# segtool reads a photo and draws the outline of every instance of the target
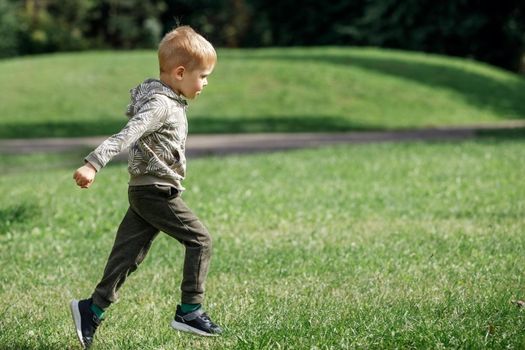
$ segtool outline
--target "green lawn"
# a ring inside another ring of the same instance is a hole
[[[347,146],[258,155],[190,160],[185,199],[207,224],[214,237],[214,256],[208,281],[206,308],[227,331],[221,338],[205,339],[175,332],[168,327],[177,302],[183,252],[178,242],[160,235],[144,263],[121,289],[121,301],[112,308],[98,335],[96,349],[280,349],[410,348],[521,349],[525,347],[525,312],[512,304],[513,300],[524,298],[525,193],[523,152],[525,140],[487,139],[460,143],[409,143]],[[90,190],[75,189],[72,178],[74,160],[81,158],[77,154],[45,156],[0,156],[0,161],[11,169],[0,177],[0,311],[0,349],[64,349],[77,347],[67,305],[70,298],[88,296],[100,276],[119,221],[126,208],[126,170],[124,164],[115,164],[103,170]]]
[[[220,49],[218,64],[203,95],[191,104],[189,111],[191,133],[304,131],[336,131],[386,129],[488,123],[525,118],[525,78],[492,67],[468,60],[416,53],[368,48],[306,48],[239,50]],[[128,90],[147,77],[157,77],[156,53],[152,51],[117,51],[59,54],[0,60],[0,138],[54,136],[110,135],[125,124],[124,111],[129,98]]]

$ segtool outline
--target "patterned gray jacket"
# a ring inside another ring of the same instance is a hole
[[[157,184],[174,186],[180,191],[185,190],[181,184],[186,172],[185,144],[187,136],[186,101],[180,97],[170,88],[159,80],[153,79],[148,79],[130,91],[131,100],[126,113],[129,119],[126,125],[119,133],[112,135],[87,156],[85,160],[93,165],[98,171],[125,148],[129,147],[128,169],[130,176],[129,186]]]

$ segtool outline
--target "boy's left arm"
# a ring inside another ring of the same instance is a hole
[[[149,107],[142,110],[131,118],[123,129],[118,133],[113,135],[107,139],[85,158],[85,161],[91,164],[97,172],[108,163],[111,159],[144,135],[159,129],[164,121],[164,112],[162,108]]]
[[[142,110],[130,119],[126,125],[119,133],[115,134],[107,139],[85,158],[85,164],[76,170],[73,176],[78,186],[82,188],[89,188],[93,182],[97,172],[103,167],[116,155],[123,149],[127,147],[144,135],[153,132],[161,127],[165,118],[165,111],[161,108],[149,107]]]

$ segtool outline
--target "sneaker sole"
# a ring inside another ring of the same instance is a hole
[[[80,343],[82,347],[82,349],[85,349],[85,345],[82,338],[81,325],[81,317],[79,311],[78,304],[78,300],[72,300],[70,304],[70,309],[73,320],[75,327],[77,336]]]
[[[192,333],[196,334],[201,336],[214,337],[218,336],[220,334],[211,334],[190,326],[189,325],[172,320],[171,325],[174,329],[185,332]]]

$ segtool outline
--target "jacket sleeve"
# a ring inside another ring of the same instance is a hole
[[[118,133],[111,136],[102,143],[92,152],[83,159],[93,165],[98,171],[108,163],[112,158],[120,153],[124,149],[128,147],[144,135],[149,134],[159,129],[164,122],[166,115],[165,110],[162,106],[162,104],[154,103],[150,101],[135,115],[131,118],[123,129]]]

